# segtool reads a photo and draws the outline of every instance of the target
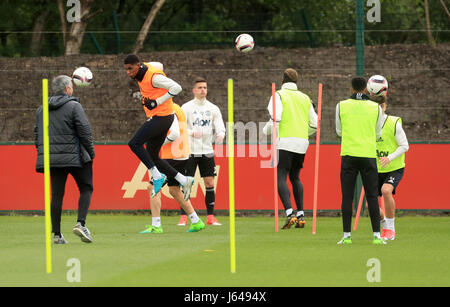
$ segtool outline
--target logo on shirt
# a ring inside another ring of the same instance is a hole
[[[211,122],[211,120],[204,120],[197,118],[193,123],[192,125],[194,126],[198,126],[202,127],[209,126]]]
[[[388,151],[383,151],[377,150],[377,157],[386,157],[390,154],[389,153]]]

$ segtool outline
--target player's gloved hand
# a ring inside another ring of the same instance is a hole
[[[143,104],[147,109],[152,110],[158,106],[158,104],[156,100],[152,99],[144,98]]]

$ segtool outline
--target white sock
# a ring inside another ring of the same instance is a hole
[[[186,185],[188,181],[186,177],[187,176],[182,175],[181,173],[177,173],[177,176],[176,174],[175,178],[180,184],[184,186],[185,185]]]
[[[298,211],[296,216],[299,217],[300,216],[304,216],[304,211]]]
[[[382,238],[380,236],[380,232],[375,232],[373,233],[375,237],[380,238]]]
[[[395,218],[389,219],[390,218],[386,218],[386,223],[387,227],[386,225],[387,229],[389,229],[395,231],[395,227],[394,222]]]
[[[386,219],[385,217],[382,221],[381,219],[381,224],[382,228],[387,228]]]
[[[194,224],[198,222],[199,222],[199,218],[195,211],[193,213],[189,215],[189,219],[192,221],[190,222]]]
[[[291,208],[286,210],[286,215],[289,216],[293,213],[293,209]]]
[[[161,218],[159,217],[152,217],[152,226],[159,227],[161,227]]]
[[[349,232],[344,232],[344,238],[346,238],[351,236],[351,233]]]
[[[155,166],[151,168],[150,171],[154,180],[157,180],[161,178],[162,177],[160,172],[159,171],[156,167],[157,166]]]

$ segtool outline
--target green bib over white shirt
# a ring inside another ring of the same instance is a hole
[[[339,103],[339,114],[341,125],[341,156],[347,156],[371,158],[377,158],[376,151],[376,127],[378,119],[379,109],[379,105],[373,101],[365,100],[348,99]]]
[[[397,122],[402,123],[401,117],[388,116],[387,117],[382,129],[382,135],[381,139],[377,141],[377,154],[378,158],[382,157],[386,157],[394,152],[398,147],[398,145],[395,136],[396,130],[396,126]],[[385,167],[381,167],[379,160],[377,158],[377,165],[379,173],[386,173],[394,171],[405,167],[405,154],[402,155],[392,161]]]
[[[311,100],[307,95],[297,90],[286,89],[282,89],[276,92],[280,95],[283,108],[281,119],[279,126],[279,138],[287,138],[294,137],[308,140],[309,118],[309,110],[311,106]]]

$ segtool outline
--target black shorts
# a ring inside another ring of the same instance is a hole
[[[201,177],[212,177],[217,176],[215,163],[214,158],[214,154],[207,154],[205,155],[191,155],[187,163],[186,168],[186,172],[187,176],[194,176],[198,165]]]
[[[288,151],[279,149],[281,150],[278,150],[278,166],[277,164],[278,169],[283,169],[287,171],[296,170],[301,171],[299,170],[303,168],[304,158],[305,160],[305,154],[302,154]]]
[[[382,196],[381,189],[384,184],[390,184],[394,187],[393,194],[394,196],[395,194],[396,188],[398,185],[404,174],[404,168],[403,168],[387,173],[378,173],[379,192],[378,190],[379,196]]]
[[[188,159],[184,160],[180,160],[166,159],[165,162],[166,160],[169,164],[171,166],[177,171],[183,175],[186,175],[186,166]],[[167,181],[165,182],[163,186],[167,184],[168,184],[169,188],[171,186],[179,186],[180,184],[174,177],[172,178],[168,177]],[[153,179],[151,179],[149,183],[153,185]]]
[[[186,166],[188,159],[184,160],[179,160],[167,159],[166,161],[175,169],[180,173],[183,175],[186,175]],[[167,183],[169,187],[172,186],[178,186],[181,184],[174,178],[168,178],[168,179]]]

